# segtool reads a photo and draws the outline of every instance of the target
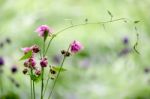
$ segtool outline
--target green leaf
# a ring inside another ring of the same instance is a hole
[[[20,58],[20,61],[23,60],[30,58],[32,55],[32,51],[29,51],[29,52],[25,54],[25,55]]]
[[[34,75],[30,75],[31,79],[36,82],[39,82],[41,79],[41,75],[39,76]]]
[[[66,71],[68,69],[62,68],[60,67],[62,66],[52,66],[52,70],[53,68],[57,73],[60,69],[60,72]]]
[[[48,32],[45,32],[44,38],[44,42],[45,42],[48,36]]]
[[[136,23],[134,24],[141,22],[138,20],[133,22]]]

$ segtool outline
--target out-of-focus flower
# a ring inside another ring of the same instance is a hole
[[[10,38],[6,38],[6,43],[10,44],[11,42]]]
[[[125,45],[129,43],[129,41],[128,37],[124,37],[123,40],[123,44],[125,44]]]
[[[47,58],[42,58],[40,62],[41,67],[47,67],[48,63],[48,62]]]
[[[70,47],[72,48],[70,49],[72,53],[76,53],[83,49],[84,48],[82,44],[78,41],[76,41],[75,40],[71,43]]]
[[[22,48],[22,50],[25,54],[32,50],[30,47],[24,47],[26,48]]]
[[[14,66],[11,68],[11,72],[14,73],[16,73],[18,69],[16,68],[18,67]]]
[[[39,46],[35,45],[34,44],[31,48],[34,53],[38,53],[40,50]]]
[[[3,48],[4,44],[3,42],[0,42],[0,48]]]
[[[49,36],[50,35],[51,35],[53,31],[54,30],[49,27],[50,26],[45,25],[43,25],[39,26],[36,30],[36,32],[40,35],[38,36],[44,37],[47,32]]]
[[[4,65],[4,60],[1,56],[0,59],[0,67]]]
[[[36,68],[35,73],[36,75],[40,75],[41,73],[41,71],[37,69]]]

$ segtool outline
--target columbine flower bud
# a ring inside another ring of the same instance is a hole
[[[41,71],[40,70],[36,70],[35,73],[36,75],[40,75],[41,73]]]
[[[67,51],[63,50],[62,49],[61,54],[65,54],[66,52]]]
[[[51,35],[53,31],[53,30],[46,25],[43,25],[39,26],[36,30],[36,32],[40,35],[38,36],[44,37],[47,32],[49,36],[50,35]]]
[[[56,74],[56,71],[52,69],[50,69],[50,73],[52,74]]]
[[[34,59],[35,58],[29,58],[28,63],[29,61],[29,66],[32,66],[30,67],[35,68],[36,62]]]
[[[38,53],[40,50],[40,49],[37,45],[33,45],[31,48],[34,53]]]
[[[22,50],[25,54],[32,50],[30,47],[24,47],[26,48],[22,48]]]
[[[28,71],[29,70],[25,68],[23,71],[23,74],[26,74]]]
[[[47,67],[48,63],[48,62],[47,58],[42,58],[40,62],[41,67]]]
[[[0,67],[4,65],[4,60],[1,56],[0,59]]]
[[[79,42],[74,40],[70,46],[72,48],[70,49],[72,53],[76,53],[83,49],[83,45]]]

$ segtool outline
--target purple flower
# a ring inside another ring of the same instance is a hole
[[[123,44],[128,44],[129,42],[129,41],[128,37],[124,37],[123,40]]]
[[[46,25],[42,25],[38,27],[35,32],[36,32],[40,35],[38,36],[44,37],[47,32],[49,36],[50,35],[51,35],[53,31],[54,30],[50,28]]]
[[[36,75],[40,75],[41,73],[41,71],[37,69],[35,72]]]
[[[70,46],[72,48],[70,49],[72,53],[76,53],[83,49],[84,48],[82,44],[78,41],[76,41],[74,40]]]
[[[40,62],[41,67],[47,67],[48,63],[48,62],[47,58],[42,58]]]
[[[34,44],[31,48],[34,53],[38,53],[40,50],[39,46],[35,45]]]
[[[32,66],[30,67],[35,68],[36,62],[34,58],[31,58],[27,61],[29,62],[29,66]]]
[[[4,64],[4,60],[1,56],[0,58],[0,66],[3,66]]]

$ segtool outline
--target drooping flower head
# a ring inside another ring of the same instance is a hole
[[[4,65],[4,60],[1,56],[0,59],[0,67]]]
[[[82,44],[78,41],[74,40],[71,44],[70,46],[71,48],[70,49],[71,53],[76,53],[83,49],[84,48]]]
[[[47,58],[42,58],[40,62],[41,67],[47,67],[48,63],[48,62]]]
[[[42,25],[38,27],[35,32],[36,32],[40,35],[38,36],[44,37],[46,34],[47,32],[49,36],[50,35],[51,35],[53,31],[54,30],[50,28],[50,27],[46,25]]]

